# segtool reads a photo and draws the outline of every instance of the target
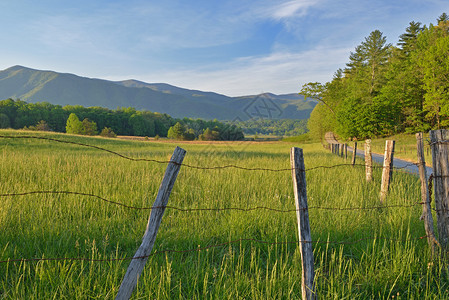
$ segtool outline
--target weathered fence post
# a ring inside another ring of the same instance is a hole
[[[341,148],[340,157],[342,157],[343,159],[344,153],[345,144],[340,144]]]
[[[383,166],[382,177],[381,185],[380,200],[382,204],[385,200],[388,193],[389,188],[393,169],[393,162],[395,145],[395,141],[391,140],[387,140],[385,144],[385,149]]]
[[[290,161],[291,159],[293,185],[297,215],[299,236],[299,244],[302,262],[302,300],[316,299],[316,295],[314,279],[314,271],[313,250],[311,240],[311,236],[308,210],[307,197],[306,182],[304,158],[302,149],[294,147],[291,150]]]
[[[345,160],[347,160],[348,156],[348,145],[346,142],[344,145],[344,150],[345,148],[344,152]]]
[[[439,240],[442,247],[447,250],[449,247],[449,171],[449,130],[435,130],[430,132],[430,141],[432,157],[433,167],[434,188],[435,202]]]
[[[352,162],[352,166],[354,166],[356,161],[357,145],[357,140],[356,142],[355,140],[353,149]]]
[[[117,295],[115,299],[129,299],[137,283],[139,277],[152,250],[163,215],[172,189],[175,182],[186,152],[183,148],[176,147],[168,165],[153,206],[141,244],[134,256],[136,258],[131,260],[130,264],[124,277]]]
[[[439,245],[435,237],[433,225],[434,223],[432,213],[431,214],[430,196],[427,183],[427,173],[424,154],[423,135],[422,133],[416,133],[417,147],[417,154],[419,173],[421,184],[421,194],[423,206],[423,211],[422,218],[424,221],[424,225],[426,233],[428,243],[433,253],[435,252],[435,244]]]
[[[372,181],[372,158],[371,145],[371,141],[372,140],[368,139],[366,140],[365,141],[364,149],[365,151],[365,161],[366,177],[366,181],[368,182]]]

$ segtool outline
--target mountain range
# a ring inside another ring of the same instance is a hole
[[[237,97],[230,97],[217,93],[186,89],[163,83],[147,83],[135,80],[113,81],[82,77],[72,74],[38,70],[20,66],[14,66],[0,72],[0,100],[11,98],[33,103],[45,101],[54,104],[63,105],[79,105],[87,107],[98,106],[113,109],[121,107],[133,107],[139,110],[148,110],[153,112],[166,113],[177,118],[194,118],[228,120],[246,120],[254,117],[272,119],[307,119],[317,102],[312,99],[305,101],[302,95],[296,94],[277,95],[269,93]]]

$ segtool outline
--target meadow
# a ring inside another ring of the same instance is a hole
[[[72,194],[33,194],[17,196],[4,196],[8,194],[35,191],[69,191],[96,195],[108,200],[136,207],[151,207],[156,196],[166,165],[147,161],[131,161],[98,149],[45,140],[0,138],[0,299],[114,299],[129,263],[125,258],[133,256],[140,243],[148,220],[149,210],[136,210],[106,202],[94,197]],[[168,161],[175,147],[179,146],[187,150],[184,165],[204,167],[235,165],[250,168],[289,169],[290,147],[304,148],[310,223],[313,242],[317,299],[436,299],[449,298],[447,264],[431,254],[425,236],[424,225],[419,219],[421,214],[420,197],[419,177],[395,171],[386,205],[379,208],[381,168],[374,169],[374,181],[367,184],[362,166],[325,168],[345,163],[344,159],[333,155],[317,143],[267,142],[192,143],[156,141],[138,141],[7,130],[0,130],[0,135],[35,135],[97,146],[131,157]],[[134,299],[301,299],[301,266],[291,170],[275,172],[267,170],[251,171],[233,168],[215,169],[200,169],[183,166],[176,181],[168,205],[186,209],[206,208],[211,210],[184,211],[167,208],[153,250],[133,295]],[[24,258],[84,258],[80,260],[3,261]],[[247,211],[229,210],[235,208],[267,207],[288,212],[259,209]]]
[[[372,151],[379,154],[383,155],[385,150],[385,140],[395,140],[395,148],[394,157],[404,160],[412,162],[417,162],[416,143],[416,138],[415,134],[407,134],[399,134],[392,136],[378,138],[372,139]],[[430,148],[430,141],[428,132],[423,134],[424,151],[425,161],[427,166],[432,166],[432,158]],[[363,150],[365,140],[358,142],[358,149]],[[354,142],[347,142],[348,146],[352,147]]]

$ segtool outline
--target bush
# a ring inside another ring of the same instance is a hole
[[[114,131],[110,128],[106,127],[104,127],[100,134],[100,136],[106,137],[110,137],[115,138],[117,136]]]

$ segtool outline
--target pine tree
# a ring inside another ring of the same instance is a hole
[[[415,48],[416,41],[418,34],[424,30],[423,26],[422,28],[420,22],[416,22],[412,21],[406,29],[406,31],[404,34],[400,35],[399,39],[398,46],[400,46],[404,54],[407,55]]]

